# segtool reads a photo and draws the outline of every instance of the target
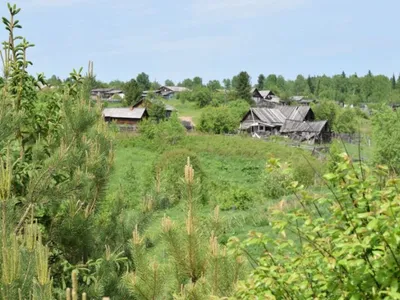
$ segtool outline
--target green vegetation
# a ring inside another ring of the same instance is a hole
[[[399,230],[397,224],[400,212],[398,195],[396,191],[399,186],[398,180],[392,178],[387,168],[381,166],[370,170],[364,165],[358,168],[345,156],[336,163],[334,173],[328,173],[324,177],[331,192],[321,197],[309,194],[295,184],[291,189],[297,194],[298,204],[295,208],[285,201],[272,214],[272,223],[277,235],[253,232],[243,245],[263,244],[265,250],[250,278],[238,288],[237,297],[243,299],[254,298],[273,299],[324,298],[340,299],[344,298],[375,299],[397,299],[399,295]]]
[[[51,77],[53,88],[38,89],[48,84],[42,74],[36,78],[28,74],[28,51],[33,45],[17,35],[19,8],[9,5],[9,18],[3,18],[9,37],[2,50],[3,72],[0,82],[0,245],[0,299],[73,299],[100,299],[105,295],[117,300],[158,299],[370,299],[399,299],[400,264],[399,197],[399,119],[396,112],[377,106],[370,121],[360,110],[339,109],[333,102],[326,101],[316,107],[317,118],[329,118],[337,131],[350,134],[360,131],[358,145],[335,139],[326,155],[313,156],[304,143],[295,148],[283,138],[256,140],[246,136],[215,134],[233,132],[242,115],[248,110],[249,75],[244,72],[230,80],[224,80],[225,87],[233,87],[235,91],[220,93],[218,81],[210,81],[207,89],[199,76],[183,81],[194,91],[172,101],[180,111],[197,113],[200,131],[188,135],[175,113],[166,121],[164,103],[156,99],[148,104],[151,118],[140,123],[138,133],[119,132],[115,126],[107,126],[101,115],[102,105],[89,100],[89,91],[97,84],[91,61],[85,77],[81,69],[73,71],[65,82]],[[144,72],[127,84],[117,81],[113,83],[126,89],[126,102],[132,105],[141,91],[158,87]],[[295,93],[308,89],[313,95],[322,91],[321,83],[315,85],[314,78],[298,76],[293,86]],[[264,83],[283,90],[287,82],[278,76],[259,76],[259,87]],[[375,77],[369,74],[360,89],[371,97],[383,94],[374,88]],[[336,79],[343,95],[347,77],[343,74]],[[390,88],[396,90],[398,83],[393,77]],[[373,131],[373,141],[368,140]]]

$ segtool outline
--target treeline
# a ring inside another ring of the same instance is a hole
[[[295,80],[285,79],[282,75],[271,74],[267,75],[261,74],[257,77],[257,82],[251,86],[263,90],[271,90],[281,98],[286,99],[296,95],[300,95],[314,99],[325,100],[332,100],[351,104],[370,103],[400,103],[400,76],[396,79],[395,74],[390,78],[384,75],[375,75],[370,71],[364,76],[358,76],[357,74],[347,75],[343,72],[339,74],[331,76],[322,75],[314,76],[308,76],[298,75]],[[151,81],[148,74],[142,72],[127,82],[116,80],[107,83],[98,80],[94,77],[91,83],[93,88],[104,88],[109,87],[118,88],[124,90],[134,90],[136,95],[140,95],[143,90],[157,90],[161,85],[186,87],[190,89],[207,88],[213,92],[220,89],[231,90],[240,90],[241,81],[239,75],[245,73],[249,80],[249,85],[251,78],[247,72],[243,72],[230,78],[223,79],[221,83],[219,80],[211,80],[206,83],[201,77],[187,78],[178,83],[168,79],[161,83],[155,81]],[[58,85],[68,80],[62,80],[54,75],[47,81],[52,85]]]

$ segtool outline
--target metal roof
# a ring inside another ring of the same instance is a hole
[[[286,118],[285,117],[279,109],[273,108],[251,108],[251,112],[257,116],[261,121],[261,122],[266,124],[279,126],[283,125],[284,122]]]
[[[163,88],[163,87],[168,89],[174,92],[178,92],[189,91],[189,89],[185,87],[171,86],[163,86],[159,89]]]
[[[296,101],[300,101],[306,97],[302,96],[293,96],[289,98],[291,99],[289,100]]]
[[[309,106],[279,106],[275,109],[279,109],[286,118],[285,119],[297,121],[304,121],[307,115],[311,109]]]
[[[310,122],[306,121],[302,122],[290,120],[286,120],[282,127],[280,131],[281,133],[302,132],[314,132],[319,133],[324,127],[327,123],[327,121],[326,120],[322,121],[318,121]]]
[[[114,118],[129,119],[141,119],[143,116],[146,110],[145,108],[136,108],[132,109],[128,107],[129,108],[104,108],[103,113],[104,117]]]
[[[260,90],[259,92],[263,98],[265,98],[271,94],[271,91],[269,90]]]

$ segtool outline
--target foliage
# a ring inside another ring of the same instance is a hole
[[[322,102],[312,106],[313,111],[315,115],[316,120],[327,120],[331,127],[333,127],[334,126],[337,115],[339,108],[337,104],[332,101],[324,101]]]
[[[157,122],[153,120],[144,120],[139,124],[138,129],[146,143],[152,142],[155,147],[163,149],[169,145],[173,145],[177,143],[184,137],[185,133],[185,129],[178,118],[176,114],[172,114],[172,115],[168,120],[164,120]]]
[[[249,110],[250,109],[250,105],[244,100],[237,100],[233,101],[229,101],[227,105],[235,119],[237,120],[237,122],[238,124]]]
[[[293,171],[288,163],[282,164],[279,159],[274,158],[270,158],[267,162],[266,166],[265,171],[262,175],[262,185],[263,193],[265,197],[275,199],[280,197],[289,193],[288,186],[293,180]]]
[[[251,95],[251,90],[250,77],[247,72],[241,71],[237,76],[237,81],[235,85],[235,88],[239,99],[241,99],[245,100],[249,103],[252,104],[253,101]]]
[[[373,127],[373,134],[375,145],[375,153],[374,158],[375,162],[382,164],[388,165],[391,171],[399,173],[400,169],[400,130],[400,120],[398,112],[387,109],[375,114],[372,119]]]
[[[191,98],[192,96],[192,101],[196,102],[199,107],[201,108],[206,106],[210,104],[212,100],[212,94],[209,89],[205,88],[199,88],[192,92]]]
[[[165,79],[165,86],[175,86],[174,82],[171,80],[167,79],[166,81]]]
[[[231,186],[222,193],[219,200],[221,209],[224,210],[236,209],[239,210],[245,210],[249,208],[251,204],[255,205],[255,196],[248,190],[243,188],[237,187],[233,187]]]
[[[101,116],[101,107],[92,104],[88,98],[88,90],[94,78],[91,68],[85,78],[81,74],[82,69],[72,72],[68,81],[58,89],[38,92],[37,86],[45,83],[43,75],[35,78],[28,74],[27,69],[31,63],[27,59],[27,49],[34,46],[15,34],[15,30],[21,27],[15,17],[21,11],[15,6],[9,5],[10,19],[2,18],[10,37],[1,54],[4,65],[3,84],[0,99],[0,124],[1,128],[0,157],[0,199],[2,206],[2,244],[1,271],[3,280],[0,284],[3,299],[51,299],[53,292],[61,288],[61,280],[65,275],[58,267],[68,261],[73,264],[86,263],[98,253],[92,225],[97,206],[103,199],[112,160],[111,135],[107,130]]]
[[[264,87],[265,77],[263,74],[260,74],[258,78],[257,84],[257,88],[260,90],[263,90]]]
[[[208,107],[204,109],[201,115],[198,127],[199,130],[205,132],[218,134],[235,132],[237,130],[239,122],[235,118],[231,110],[226,106],[219,107]]]
[[[237,294],[237,298],[257,298],[280,299],[306,298],[359,299],[398,298],[399,265],[399,230],[397,224],[400,212],[399,199],[396,191],[399,186],[399,180],[389,176],[388,168],[381,166],[371,169],[363,165],[359,168],[350,161],[347,155],[343,155],[342,160],[337,163],[335,171],[324,176],[331,191],[331,195],[311,195],[295,184],[291,186],[297,195],[298,203],[295,207],[286,202],[281,202],[280,206],[273,211],[273,227],[278,235],[251,233],[245,245],[261,244],[266,251],[258,261],[258,266],[246,282],[240,285]]]
[[[139,74],[138,74],[136,78],[136,81],[138,85],[140,90],[142,91],[149,90],[151,87],[151,83],[149,77],[150,76],[143,72]]]
[[[166,119],[166,108],[165,103],[160,99],[156,98],[148,102],[147,109],[148,113],[150,118],[158,122],[162,120]]]
[[[356,133],[359,124],[358,123],[358,118],[359,118],[355,110],[350,108],[346,108],[339,111],[338,115],[336,117],[334,125],[334,129],[336,132],[352,134]]]
[[[173,149],[175,150],[168,151],[162,154],[154,164],[153,171],[153,177],[155,181],[156,191],[157,193],[161,193],[168,199],[169,203],[173,204],[178,202],[185,196],[181,181],[182,175],[182,171],[185,165],[185,158],[191,157],[191,163],[196,175],[202,193],[201,196],[203,200],[207,198],[206,197],[202,188],[202,184],[204,180],[204,174],[199,160],[195,154],[185,149]]]
[[[125,96],[124,99],[124,103],[127,107],[128,106],[135,104],[138,100],[142,92],[142,91],[138,83],[135,79],[132,79],[124,85],[124,92]]]
[[[217,90],[222,88],[222,87],[219,81],[217,80],[211,80],[207,83],[207,87],[210,91],[214,92],[217,91]]]

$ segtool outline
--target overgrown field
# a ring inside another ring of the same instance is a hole
[[[219,237],[220,242],[225,243],[232,235],[243,239],[251,230],[268,231],[269,221],[266,211],[271,205],[275,205],[279,200],[266,197],[263,193],[267,159],[276,158],[282,161],[291,163],[298,178],[310,186],[317,193],[321,188],[312,187],[323,169],[323,163],[310,155],[308,151],[272,142],[267,142],[240,136],[194,135],[188,135],[176,144],[162,149],[155,149],[138,136],[119,134],[116,141],[114,169],[111,175],[106,203],[111,204],[117,199],[121,199],[130,204],[126,208],[126,217],[139,214],[143,211],[143,203],[156,187],[154,168],[158,161],[169,153],[182,152],[179,173],[174,175],[173,180],[180,181],[184,176],[184,167],[186,163],[186,154],[190,154],[196,158],[202,173],[205,198],[204,202],[199,208],[201,218],[211,217],[217,204],[222,208],[221,216],[225,227],[223,235]],[[184,207],[180,202],[172,205],[166,204],[164,209],[157,210],[149,216],[142,228],[144,233],[151,243],[157,246],[158,239],[161,229],[161,219],[166,214],[175,220],[184,221],[186,212]],[[156,247],[157,256],[162,255],[163,247]],[[136,224],[131,223],[127,232],[131,232]],[[162,191],[169,188],[161,186]],[[137,216],[131,218],[137,221]],[[169,185],[169,180],[164,182]]]

